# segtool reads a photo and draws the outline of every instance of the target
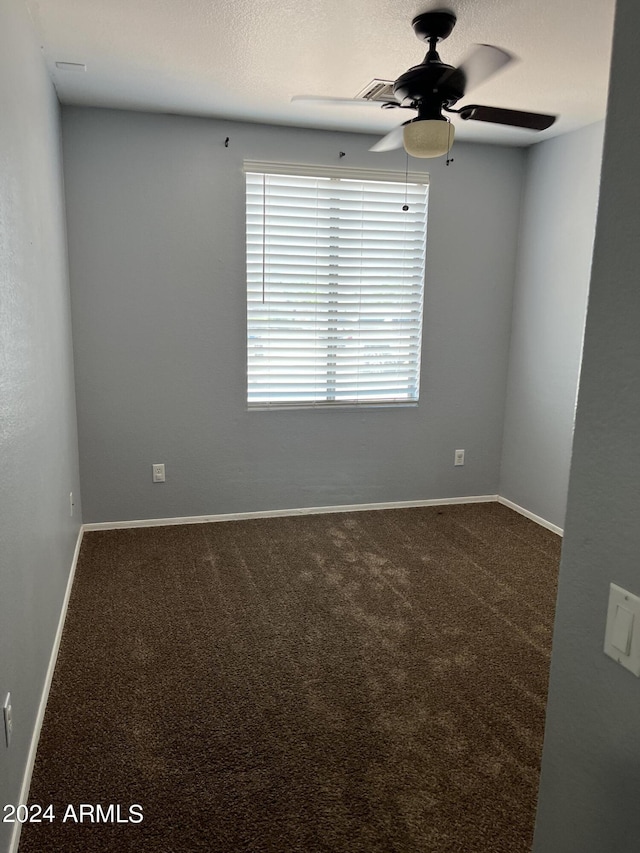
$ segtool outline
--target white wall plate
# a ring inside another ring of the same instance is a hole
[[[612,583],[610,589],[605,636],[604,652],[636,676],[640,678],[640,598]]]

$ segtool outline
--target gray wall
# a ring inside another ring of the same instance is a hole
[[[529,148],[520,240],[518,271],[515,290],[505,416],[500,494],[562,528],[564,523],[575,410],[597,206],[604,124],[600,123]]]
[[[513,148],[456,144],[454,163],[448,168],[442,159],[429,163],[431,184],[421,405],[417,408],[337,411],[246,412],[245,395],[244,158],[404,169],[403,153],[369,154],[370,137],[229,123],[212,120],[75,108],[62,110],[82,483],[86,522],[497,493],[517,234],[525,152]],[[151,484],[151,464],[166,463],[167,483]],[[453,468],[454,449],[466,448],[467,465]]]
[[[0,702],[11,691],[14,715],[14,734],[10,750],[0,740],[0,805],[17,801],[80,523],[79,489],[61,164],[58,103],[50,84],[23,0],[3,0],[0,13],[0,281]],[[10,825],[0,823],[0,850],[8,850]],[[73,491],[77,501],[76,515],[70,518],[69,491]]]
[[[605,136],[602,177],[584,347],[560,581],[535,848],[536,853],[635,853],[640,847],[640,680],[602,653],[609,583],[614,582],[640,595],[640,225],[638,140],[640,136],[640,114],[628,106],[634,102],[640,69],[637,35],[640,28],[640,8],[634,0],[618,0],[609,104]]]

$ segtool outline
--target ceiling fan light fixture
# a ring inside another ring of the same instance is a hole
[[[409,155],[419,158],[431,158],[441,156],[448,153],[454,141],[455,127],[447,120],[418,119],[408,123],[404,126],[403,139],[405,149]]]

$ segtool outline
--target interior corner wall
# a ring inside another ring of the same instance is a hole
[[[640,848],[640,810],[637,803],[640,786],[640,679],[603,653],[610,582],[640,596],[640,442],[640,228],[638,140],[640,136],[640,112],[628,108],[635,98],[640,69],[637,35],[640,28],[640,8],[635,0],[617,0],[600,195],[586,326],[553,645],[550,686],[534,847],[536,853],[632,853]]]
[[[533,146],[529,149],[521,225],[518,268],[514,298],[499,494],[559,527],[563,528],[569,475],[575,409],[599,189],[603,131],[602,122]]]
[[[338,410],[246,411],[246,300],[244,159],[405,170],[404,152],[369,153],[372,136],[236,123],[199,118],[82,108],[63,108],[63,134],[83,504],[87,522],[174,517],[302,507],[497,494],[517,235],[525,156],[524,149],[456,143],[454,163],[446,167],[443,158],[418,164],[431,174],[429,210],[421,398],[419,407]],[[151,464],[166,464],[166,483],[152,484]],[[466,449],[465,467],[452,465],[456,448]]]
[[[0,741],[0,805],[17,803],[80,527],[80,499],[61,155],[59,105],[43,63],[39,45],[23,0],[4,0],[0,6],[0,156],[0,344],[1,348],[0,399],[0,705],[11,692],[13,715],[13,735],[10,747],[5,747],[3,726]],[[0,851],[8,850],[11,824],[0,822]],[[70,491],[76,496],[76,514],[70,517]]]

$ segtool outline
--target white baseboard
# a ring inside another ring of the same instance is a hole
[[[561,536],[563,536],[563,528],[560,527],[533,513],[528,510],[505,498],[498,496],[497,498],[498,502],[502,504],[544,527]]]
[[[494,502],[499,499],[497,495],[481,495],[477,496],[460,497],[426,500],[404,501],[332,506],[310,507],[197,516],[94,523],[84,524],[83,531],[89,531],[160,526],[223,522],[227,521],[318,514],[338,513],[390,509],[488,502]]]
[[[77,540],[54,641],[33,731],[19,798],[19,804],[27,804],[32,775],[41,731],[50,689],[56,664],[65,621],[83,536],[84,528],[80,527]],[[18,849],[22,825],[21,823],[15,822],[9,846],[8,853],[18,853]]]

